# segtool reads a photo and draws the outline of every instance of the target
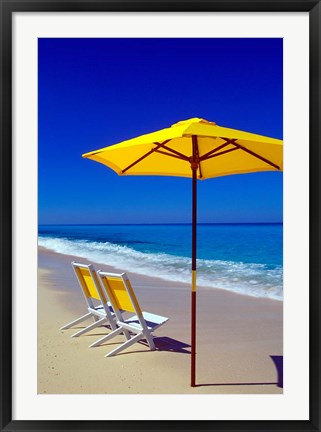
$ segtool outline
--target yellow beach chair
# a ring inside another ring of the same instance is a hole
[[[108,297],[113,307],[116,318],[117,329],[90,345],[90,347],[94,347],[113,338],[117,335],[127,330],[130,334],[130,338],[121,345],[106,355],[106,357],[114,356],[145,337],[151,350],[156,350],[152,333],[154,331],[166,322],[168,318],[150,313],[146,312],[142,312],[130,282],[126,273],[119,274],[97,271],[102,287],[106,288],[105,289]],[[123,312],[135,313],[129,318],[124,319]]]
[[[93,329],[107,322],[110,324],[112,330],[116,330],[115,315],[111,305],[108,301],[104,291],[101,286],[97,273],[92,265],[83,264],[74,262],[72,262],[72,266],[87,304],[88,313],[76,319],[60,328],[62,330],[72,327],[90,318],[94,318],[94,323],[89,325],[72,335],[71,337],[77,337],[84,334]],[[99,304],[96,304],[98,300]]]

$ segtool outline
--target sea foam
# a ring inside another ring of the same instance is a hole
[[[108,265],[143,275],[155,276],[168,281],[190,283],[191,273],[191,259],[164,253],[146,253],[135,250],[129,247],[108,242],[98,242],[83,240],[72,240],[65,238],[47,237],[39,236],[38,241],[39,245],[59,253],[85,258],[96,263]],[[230,261],[197,259],[197,286],[213,287],[251,296],[282,300],[283,272],[282,265],[271,268],[263,264],[236,262]]]

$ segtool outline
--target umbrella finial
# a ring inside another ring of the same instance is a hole
[[[184,125],[184,124],[188,125],[194,123],[200,123],[210,125],[216,125],[216,123],[215,122],[211,122],[205,119],[201,118],[194,117],[196,118],[191,118],[186,120],[180,121],[172,125],[171,126],[171,127],[180,126]]]

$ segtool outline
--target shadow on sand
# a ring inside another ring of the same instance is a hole
[[[283,388],[283,356],[274,356],[272,355],[270,356],[273,361],[276,368],[277,374],[277,381],[273,382],[257,382],[231,383],[212,383],[196,384],[196,387],[215,386],[254,386],[271,385]]]
[[[226,383],[206,383],[196,384],[196,387],[215,386],[252,386],[273,385],[278,387],[283,388],[283,356],[272,355],[270,356],[274,364],[276,369],[277,375],[277,380],[274,382],[260,382]],[[187,354],[191,354],[189,348],[191,347],[190,345],[175,339],[168,337],[154,337],[154,341],[157,351],[166,351]],[[142,339],[139,342],[140,344],[148,346],[146,339]],[[102,336],[100,333],[96,334],[91,333],[86,336]],[[109,343],[105,345],[112,345],[117,344],[120,342]],[[110,326],[105,325],[106,328],[110,330]],[[75,327],[74,329],[83,328],[81,327]],[[129,353],[125,352],[121,354],[131,354]]]
[[[187,344],[169,337],[155,337],[153,338],[155,346],[158,351],[164,351],[180,353],[185,354],[190,354],[190,345]],[[122,344],[119,341],[115,342],[109,341],[105,343],[103,343],[98,347],[113,345]],[[149,347],[147,340],[143,338],[138,343],[138,347],[140,344]],[[102,336],[104,335],[100,333],[94,334],[96,333],[91,333],[87,335],[84,335],[84,337]],[[131,354],[133,351],[128,352],[123,352],[117,354],[122,355]],[[145,350],[141,351],[142,350],[135,350],[136,353],[141,352],[146,352]]]
[[[277,370],[278,377],[277,384],[278,387],[283,388],[283,356],[277,356],[271,355],[273,356],[270,356],[274,363]]]
[[[190,351],[186,349],[191,347],[187,344],[169,337],[154,337],[154,342],[157,349],[157,350],[162,351],[169,351],[179,353],[190,354]]]

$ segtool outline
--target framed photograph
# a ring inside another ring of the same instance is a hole
[[[2,246],[1,251],[1,430],[124,430],[156,428],[162,430],[320,430],[319,341],[319,209],[320,1],[212,1],[206,2],[38,1],[1,1],[2,112],[1,163]]]

